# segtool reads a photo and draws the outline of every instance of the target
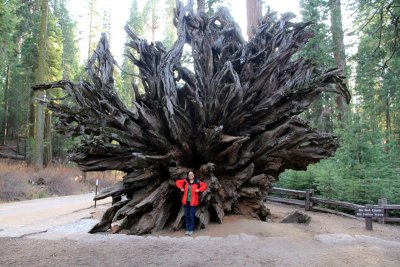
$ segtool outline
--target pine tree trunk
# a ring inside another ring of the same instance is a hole
[[[3,132],[3,137],[2,144],[4,145],[6,144],[8,125],[8,120],[9,100],[9,95],[8,97],[9,89],[9,83],[10,69],[9,64],[7,64],[6,71],[6,77],[4,91],[4,101],[3,114],[4,116],[2,134]]]
[[[33,90],[45,90],[57,87],[63,88],[69,95],[71,105],[50,101],[47,105],[60,120],[55,129],[66,136],[81,136],[81,142],[70,155],[70,159],[78,164],[83,171],[119,170],[126,173],[122,181],[101,191],[94,199],[112,197],[115,201],[125,194],[128,200],[116,201],[91,232],[107,231],[113,221],[121,221],[120,232],[135,234],[145,234],[160,230],[169,224],[177,230],[183,223],[183,211],[180,200],[180,192],[175,185],[176,179],[184,178],[188,171],[194,171],[195,176],[208,184],[208,189],[201,196],[201,203],[196,212],[199,227],[206,227],[210,220],[222,223],[226,214],[242,214],[265,220],[269,213],[264,201],[271,184],[286,169],[304,170],[309,165],[333,155],[338,145],[336,137],[309,127],[308,123],[297,116],[310,106],[320,93],[332,91],[347,97],[348,92],[338,69],[321,70],[315,63],[299,57],[299,51],[313,35],[309,28],[310,23],[295,23],[290,21],[293,17],[287,14],[278,20],[275,13],[268,13],[262,18],[260,27],[252,39],[246,42],[241,35],[241,31],[226,8],[221,8],[211,16],[201,13],[195,13],[190,2],[186,7],[179,3],[175,12],[178,34],[178,39],[170,49],[166,50],[160,41],[150,44],[126,27],[130,39],[128,57],[139,70],[139,76],[145,90],[144,94],[140,94],[136,85],[132,83],[135,98],[134,109],[127,108],[117,96],[113,75],[114,60],[110,54],[108,42],[104,34],[87,66],[89,80],[76,84],[66,80],[33,86]],[[182,64],[181,59],[185,42],[192,47],[193,68],[189,69]],[[340,85],[333,90],[332,84]]]
[[[44,135],[44,139],[45,143],[44,148],[44,165],[48,166],[47,165],[52,163],[52,129],[51,118],[51,114],[49,110],[46,110],[45,112],[45,116]]]
[[[154,42],[155,42],[155,35],[157,27],[156,12],[156,2],[153,0],[152,1],[154,2],[151,5],[151,37],[152,37],[151,41]]]
[[[344,40],[343,28],[341,6],[341,0],[329,0],[329,4],[331,20],[331,28],[333,43],[334,50],[333,52],[336,63],[338,68],[345,72],[346,62]],[[342,116],[345,112],[347,107],[346,98],[340,95],[337,95],[336,100],[337,109],[339,110],[339,122],[342,118]]]
[[[27,137],[27,143],[25,146],[25,155],[27,155],[27,161],[30,165],[35,163],[35,132],[35,113],[36,109],[35,104],[35,97],[36,93],[32,90],[29,96],[28,104],[29,108],[27,114],[27,124],[28,130]]]
[[[246,0],[247,18],[247,34],[248,38],[250,38],[254,35],[254,31],[259,28],[259,23],[262,17],[262,4],[261,0]]]
[[[88,56],[87,60],[88,59],[89,61],[91,53],[92,39],[92,35],[93,19],[93,15],[95,7],[95,1],[97,0],[91,0],[90,11],[89,31],[89,33]]]
[[[386,135],[385,133],[386,142],[384,143],[388,143],[390,139],[391,133],[391,122],[390,105],[391,99],[390,92],[390,88],[388,88],[385,94],[386,95],[385,100],[385,125]]]
[[[20,116],[20,110],[21,109],[17,108],[16,113],[16,121],[15,119],[16,127],[16,148],[17,154],[21,154],[20,136],[20,124],[19,120]],[[17,107],[19,107],[19,100],[17,100]],[[26,153],[25,156],[26,158]]]
[[[41,14],[39,35],[38,50],[38,65],[36,75],[36,82],[44,82],[45,76],[46,49],[47,45],[47,35],[48,13],[48,0],[41,0],[40,5]],[[44,111],[43,106],[41,102],[37,102],[36,108],[35,139],[35,165],[38,167],[42,167],[44,162],[43,159],[43,154],[44,122]],[[36,95],[36,99],[44,99],[44,93],[39,91]]]

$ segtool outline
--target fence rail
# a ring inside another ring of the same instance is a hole
[[[271,193],[278,194],[286,197],[283,197],[268,195],[267,200],[274,202],[300,206],[305,208],[306,211],[319,211],[326,212],[348,217],[355,218],[355,208],[363,208],[364,206],[353,203],[342,201],[331,200],[317,197],[314,196],[314,189],[308,189],[305,191],[295,190],[280,188],[272,188],[268,191]],[[389,218],[388,211],[393,210],[400,210],[400,205],[387,204],[387,200],[383,198],[379,200],[377,205],[371,205],[371,207],[382,208],[384,211],[384,218],[379,218],[379,222],[383,223],[390,222],[400,222],[400,218],[390,217]],[[343,211],[339,211],[329,208],[319,206],[317,205],[322,205],[335,208],[339,208],[346,209]],[[291,197],[297,197],[295,198],[289,198]]]

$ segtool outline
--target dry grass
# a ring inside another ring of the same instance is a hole
[[[0,160],[0,201],[14,201],[47,197],[54,196],[59,196],[77,194],[89,192],[95,190],[95,182],[98,177],[100,181],[99,189],[106,187],[112,184],[117,180],[122,179],[123,173],[114,171],[100,172],[89,172],[85,181],[82,177],[81,172],[78,168],[67,167],[63,165],[51,166],[41,169],[35,168],[26,164],[27,163],[7,160]],[[37,184],[42,180],[45,184]]]

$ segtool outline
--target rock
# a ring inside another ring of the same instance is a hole
[[[304,213],[299,211],[294,211],[285,216],[285,218],[280,222],[283,223],[308,223],[311,219],[311,217]]]

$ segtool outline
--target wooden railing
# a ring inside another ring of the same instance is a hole
[[[267,200],[269,201],[299,206],[304,207],[306,211],[319,211],[331,213],[348,217],[355,218],[355,208],[365,207],[364,206],[348,202],[342,201],[331,200],[317,197],[314,196],[314,189],[308,189],[305,191],[295,190],[280,188],[273,188],[268,192],[271,194],[277,194],[281,196],[268,195]],[[371,207],[383,208],[385,216],[378,221],[382,223],[389,222],[400,222],[400,218],[390,217],[388,215],[389,210],[400,210],[400,205],[387,204],[387,199],[379,199],[378,205],[372,205]],[[343,211],[338,211],[331,208],[341,208]],[[326,206],[321,208],[321,205]]]

